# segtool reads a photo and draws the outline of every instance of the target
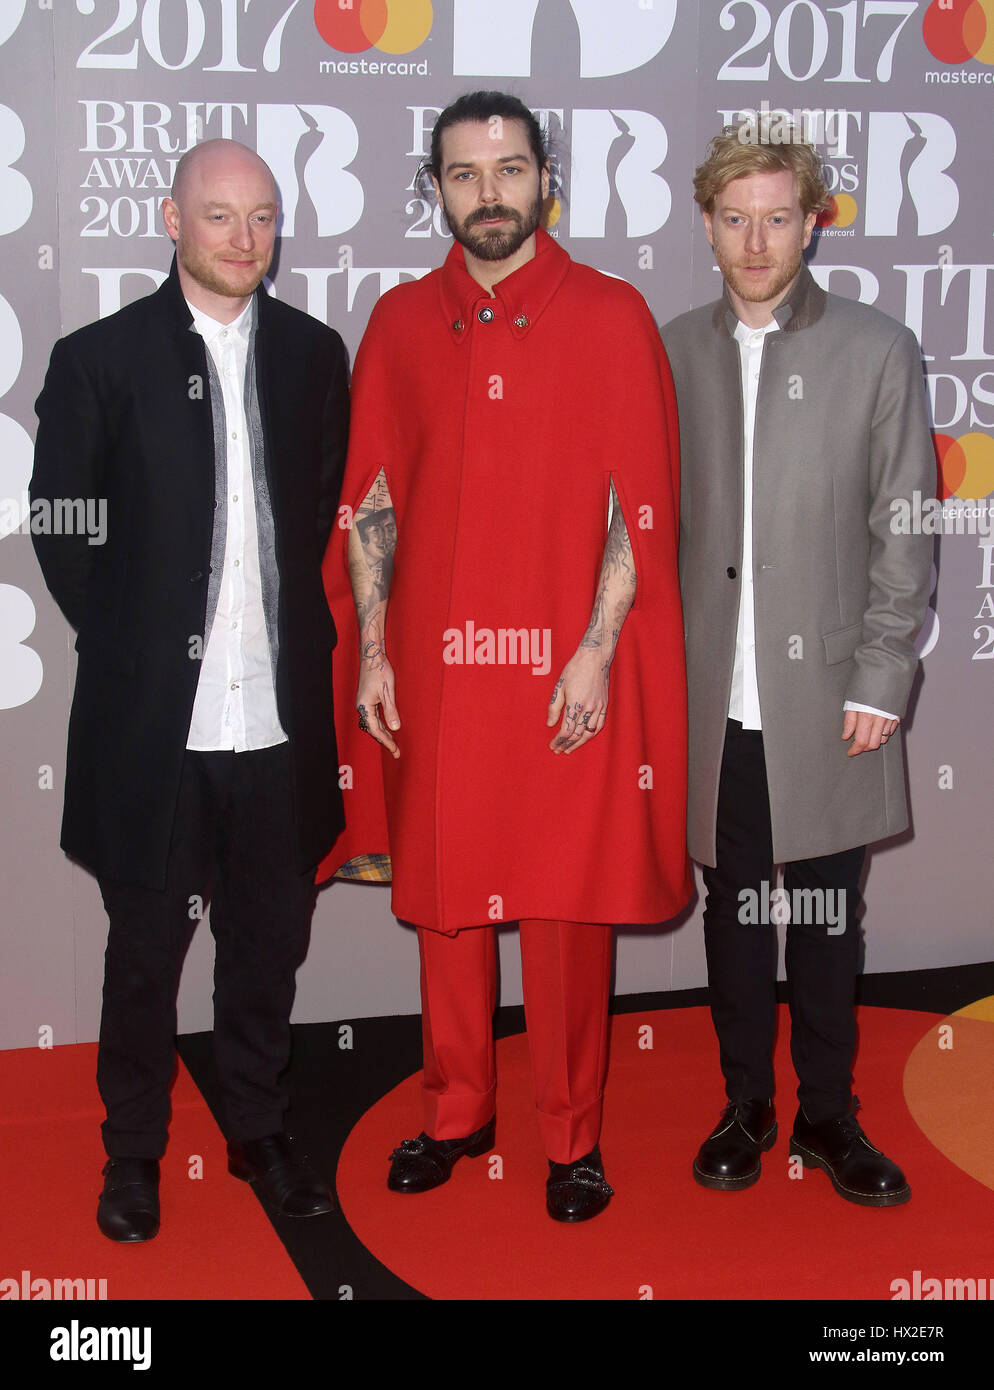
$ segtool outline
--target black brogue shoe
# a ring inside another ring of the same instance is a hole
[[[416,1139],[403,1141],[391,1154],[391,1166],[387,1181],[389,1190],[402,1193],[418,1193],[430,1190],[448,1181],[455,1163],[463,1156],[476,1157],[488,1152],[493,1148],[495,1140],[495,1117],[471,1135],[462,1138],[449,1140],[434,1140],[423,1131]]]
[[[595,1146],[588,1154],[570,1163],[549,1162],[549,1175],[546,1186],[546,1204],[548,1215],[559,1222],[579,1222],[593,1218],[604,1210],[614,1192],[605,1179],[599,1147]]]

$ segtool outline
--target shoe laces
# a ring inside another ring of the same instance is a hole
[[[549,1185],[555,1187],[574,1185],[594,1190],[606,1196],[611,1196],[615,1193],[604,1177],[603,1173],[589,1165],[579,1162],[569,1167],[568,1171],[561,1177],[552,1181]]]
[[[861,1127],[852,1112],[838,1119],[835,1123],[839,1137],[847,1144],[848,1149],[865,1137]]]
[[[847,1152],[856,1144],[861,1141],[865,1142],[872,1148],[856,1118],[856,1111],[861,1108],[859,1098],[854,1096],[849,1111],[832,1122],[839,1139],[847,1145]]]
[[[400,1145],[392,1151],[390,1156],[391,1160],[404,1156],[418,1156],[426,1152],[425,1136],[421,1135],[414,1139],[403,1140]]]

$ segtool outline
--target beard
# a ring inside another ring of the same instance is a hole
[[[461,223],[451,215],[443,197],[443,209],[454,239],[474,256],[482,261],[497,262],[510,258],[539,227],[544,203],[540,189],[535,199],[524,215],[512,208],[498,204],[472,213]],[[489,228],[485,225],[485,218],[505,218],[513,224],[509,227]]]
[[[215,253],[209,253],[192,246],[180,236],[176,244],[177,260],[186,272],[202,287],[216,294],[228,297],[241,298],[252,294],[261,282],[271,262],[271,256],[253,256],[254,266],[240,270],[223,265]],[[249,255],[242,255],[241,259],[250,259]]]
[[[799,245],[783,260],[770,266],[773,276],[760,282],[751,278],[742,267],[729,259],[716,244],[713,249],[718,266],[726,282],[742,301],[761,303],[775,299],[785,291],[797,275],[802,265],[802,249]],[[757,260],[767,259],[760,256]]]

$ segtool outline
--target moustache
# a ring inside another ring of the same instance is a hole
[[[520,215],[513,209],[507,208],[502,205],[495,205],[486,209],[482,209],[468,217],[465,224],[468,227],[490,220],[502,219],[516,221],[520,221]]]

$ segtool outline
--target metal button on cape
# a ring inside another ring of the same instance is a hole
[[[490,323],[495,317],[493,309],[486,307],[482,307],[478,313],[478,318],[481,323]]]

